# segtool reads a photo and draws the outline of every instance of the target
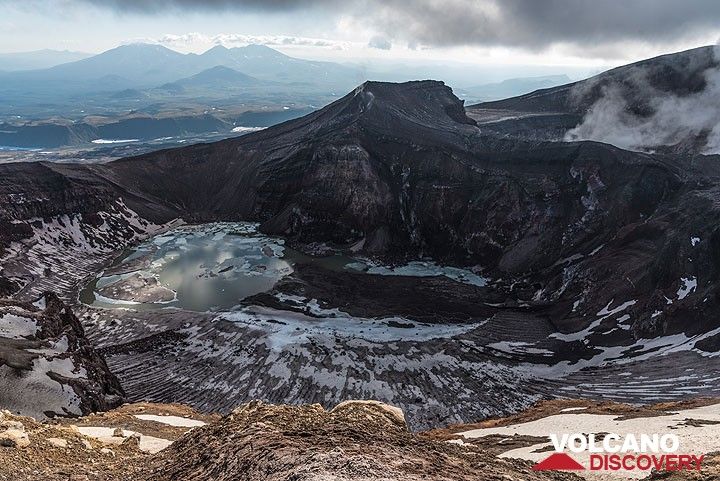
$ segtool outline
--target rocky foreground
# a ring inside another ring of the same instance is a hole
[[[32,418],[16,416],[7,411],[0,412],[0,480],[145,481],[193,480],[234,481],[332,481],[501,480],[505,481],[582,480],[580,476],[569,472],[533,471],[534,456],[547,457],[547,432],[528,434],[528,428],[544,423],[579,426],[590,417],[605,420],[599,431],[618,429],[618,423],[661,424],[674,420],[676,433],[692,432],[694,444],[685,449],[698,450],[712,446],[716,425],[698,415],[719,414],[717,400],[703,400],[695,402],[638,407],[613,403],[594,403],[586,401],[547,401],[515,416],[415,434],[408,430],[401,410],[375,401],[346,401],[327,411],[318,405],[295,406],[266,404],[256,400],[238,407],[228,416],[205,415],[181,405],[139,403],[126,405],[105,413],[41,423]],[[689,479],[704,481],[719,479],[720,458],[711,451],[699,451],[706,454],[701,472],[655,473],[644,479]],[[627,479],[615,473],[578,472],[586,479]],[[691,416],[677,425],[678,417]]]
[[[471,448],[410,433],[399,409],[374,401],[348,401],[326,412],[319,404],[299,407],[269,405],[259,402],[247,403],[221,419],[202,415],[178,405],[134,404],[106,413],[53,424],[39,423],[31,418],[14,416],[5,410],[0,417],[0,480],[63,480],[143,481],[179,480],[326,481],[357,480],[411,481],[420,480],[578,480],[571,474],[533,472],[528,461],[497,458],[488,450]]]
[[[539,402],[531,408],[512,416],[486,420],[478,423],[458,425],[430,431],[425,436],[486,450],[506,459],[523,459],[536,463],[546,459],[554,449],[548,437],[550,433],[580,433],[593,434],[599,438],[606,433],[629,434],[658,434],[671,433],[678,437],[679,443],[678,453],[704,455],[700,471],[659,471],[625,470],[613,471],[593,470],[577,471],[583,478],[593,481],[611,481],[635,479],[662,480],[690,479],[695,480],[717,480],[720,475],[720,406],[717,399],[707,398],[697,398],[689,401],[644,405],[632,405],[610,402],[593,402],[585,400],[556,400]],[[573,458],[585,466],[590,466],[590,451],[573,454]]]
[[[106,413],[48,423],[41,423],[30,417],[16,416],[5,410],[0,415],[0,479],[5,480],[114,480],[146,480],[147,463],[152,459],[152,453],[166,447],[189,429],[188,425],[202,425],[218,417],[200,415],[188,408],[176,405],[161,405],[133,404]],[[148,421],[142,419],[159,419],[164,422]]]

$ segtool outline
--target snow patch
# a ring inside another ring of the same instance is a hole
[[[584,410],[589,409],[586,407],[569,407],[571,408],[566,408],[561,410],[560,412],[562,413],[567,412],[571,412]]]
[[[164,424],[177,427],[186,427],[190,428],[203,426],[207,424],[202,421],[182,417],[178,416],[166,415],[139,414],[133,416],[141,420],[158,422]]]
[[[126,143],[139,142],[139,139],[97,139],[92,141],[92,143],[97,144],[113,144]]]
[[[249,133],[258,131],[263,130],[266,128],[264,127],[255,127],[237,126],[232,129],[232,132],[237,133]]]
[[[13,339],[21,339],[35,335],[37,330],[37,324],[35,320],[31,318],[12,314],[4,314],[0,313],[0,337],[3,337]]]
[[[265,332],[273,348],[280,350],[288,346],[306,343],[313,336],[327,336],[355,340],[361,339],[374,343],[386,343],[405,340],[420,341],[449,338],[472,330],[482,325],[485,321],[476,323],[459,325],[436,325],[421,323],[401,317],[373,318],[362,318],[354,317],[338,309],[322,309],[315,299],[296,298],[305,304],[307,314],[280,310],[258,306],[246,306],[237,311],[222,313],[219,318],[255,327]]]
[[[550,335],[549,337],[568,342],[582,340],[589,336],[604,320],[617,314],[637,303],[637,300],[633,300],[627,301],[614,308],[610,308],[614,301],[614,298],[602,309],[595,314],[600,317],[594,321],[586,328],[577,332],[565,334],[557,332]]]
[[[113,436],[116,428],[112,427],[79,426],[78,429],[80,433],[86,436],[94,438],[105,444],[113,444],[117,445],[122,443],[127,438],[135,434],[140,436],[138,448],[142,451],[153,454],[158,452],[166,448],[172,444],[172,441],[142,434],[135,431],[122,429],[122,437],[118,436]]]
[[[665,415],[625,419],[616,415],[596,414],[557,414],[529,422],[500,427],[476,429],[457,434],[467,439],[473,439],[496,435],[511,438],[516,435],[545,437],[547,441],[526,447],[508,450],[499,455],[503,458],[519,458],[534,462],[538,462],[547,457],[549,453],[536,451],[551,445],[548,433],[593,433],[612,432],[624,435],[631,433],[651,435],[657,433],[671,432],[679,437],[682,452],[693,453],[706,453],[720,450],[720,403],[710,406],[688,409]],[[640,478],[646,476],[646,471],[619,471],[606,479],[624,478]],[[583,465],[589,465],[590,452],[586,451],[578,454],[573,454],[574,458]],[[706,424],[699,426],[688,425],[687,419],[707,420],[719,424]],[[567,408],[574,410],[579,408]]]
[[[689,278],[682,278],[681,281],[683,284],[677,291],[678,300],[681,300],[688,296],[691,293],[696,291],[697,287],[697,277],[691,277]]]

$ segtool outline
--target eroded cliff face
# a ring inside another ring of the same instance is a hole
[[[368,82],[338,101],[307,116],[238,138],[158,152],[101,165],[1,166],[0,200],[4,209],[6,252],[54,252],[69,244],[77,253],[94,252],[92,242],[79,242],[71,232],[82,231],[82,239],[108,235],[95,263],[78,265],[62,257],[50,266],[50,275],[73,266],[73,282],[60,285],[67,293],[115,250],[137,241],[171,219],[182,217],[185,221],[259,220],[263,232],[285,236],[291,245],[305,249],[324,245],[395,262],[429,255],[441,263],[477,267],[490,279],[494,308],[529,314],[549,321],[559,333],[553,353],[577,352],[585,359],[616,348],[629,348],[644,339],[678,334],[706,336],[690,346],[701,354],[716,350],[718,298],[717,224],[720,219],[720,169],[712,157],[689,157],[631,152],[596,142],[541,142],[506,135],[466,116],[461,101],[441,82],[424,81],[395,84]],[[4,261],[4,290],[20,289],[16,297],[30,295],[61,276],[43,278],[44,268],[27,276],[11,272]],[[39,218],[48,234],[46,245],[38,239]]]
[[[39,199],[32,207],[21,203],[0,213],[8,217],[0,221],[4,234],[0,234],[0,242],[5,241],[4,246],[0,251],[0,293],[21,300],[33,300],[46,291],[54,291],[66,300],[75,301],[81,285],[111,261],[117,253],[151,235],[162,231],[180,222],[176,219],[167,224],[156,224],[139,215],[125,204],[120,192],[108,192],[99,197],[90,196],[88,204],[82,202],[88,197],[81,187],[76,193],[71,186],[67,196],[72,199],[79,195],[78,205],[73,201],[65,204],[62,198],[51,201]],[[151,210],[153,204],[149,203],[145,208]],[[32,195],[43,195],[35,190]]]
[[[440,82],[417,82],[399,85],[368,82],[346,97],[308,116],[238,139],[156,153],[110,164],[110,176],[184,208],[198,219],[249,219],[261,221],[263,231],[284,236],[299,247],[328,243],[392,261],[428,256],[453,265],[480,265],[510,301],[546,309],[560,330],[571,333],[604,316],[598,313],[630,301],[633,334],[622,328],[611,342],[626,342],[634,335],[650,337],[687,330],[687,320],[699,329],[706,329],[701,311],[714,308],[716,293],[712,273],[698,267],[715,265],[710,251],[703,248],[713,237],[708,219],[718,219],[716,192],[720,170],[710,159],[642,154],[594,142],[550,143],[507,137],[463,115],[461,102]],[[607,320],[605,333],[618,326]]]
[[[440,82],[419,82],[397,85],[368,82],[348,96],[313,114],[239,139],[156,153],[111,164],[109,170],[116,180],[185,208],[187,216],[202,219],[259,219],[265,232],[284,235],[300,244],[330,242],[391,259],[429,255],[439,260],[469,265],[476,264],[514,274],[527,272],[551,265],[590,240],[612,235],[625,224],[648,216],[683,184],[678,167],[648,156],[630,153],[599,144],[542,144],[500,140],[492,135],[484,135],[462,111],[462,103]]]
[[[66,305],[53,294],[48,293],[34,304],[12,301],[0,301],[0,382],[3,388],[0,394],[0,404],[7,409],[40,418],[59,416],[74,416],[111,409],[122,403],[124,394],[118,380],[109,370],[103,357],[97,353],[85,335],[81,322]]]

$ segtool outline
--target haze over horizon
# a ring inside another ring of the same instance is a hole
[[[1,13],[0,27],[6,34],[0,42],[0,53],[23,52],[45,49],[66,50],[95,54],[128,43],[156,43],[183,53],[201,53],[219,44],[227,47],[262,44],[299,58],[363,64],[385,69],[396,63],[414,66],[426,64],[473,64],[477,66],[507,66],[515,70],[505,76],[539,75],[538,66],[556,66],[555,71],[579,77],[612,67],[661,54],[716,43],[720,35],[720,28],[714,20],[720,13],[718,2],[698,0],[688,1],[679,12],[674,1],[604,2],[600,5],[589,1],[536,3],[531,1],[458,0],[440,5],[430,0],[411,2],[368,0],[347,5],[324,0],[287,1],[217,0],[208,2],[188,0],[165,0],[157,2],[100,0],[26,1],[0,0]]]

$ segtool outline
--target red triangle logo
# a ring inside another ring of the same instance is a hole
[[[585,467],[580,464],[567,454],[557,452],[533,466],[532,470],[585,470]]]

